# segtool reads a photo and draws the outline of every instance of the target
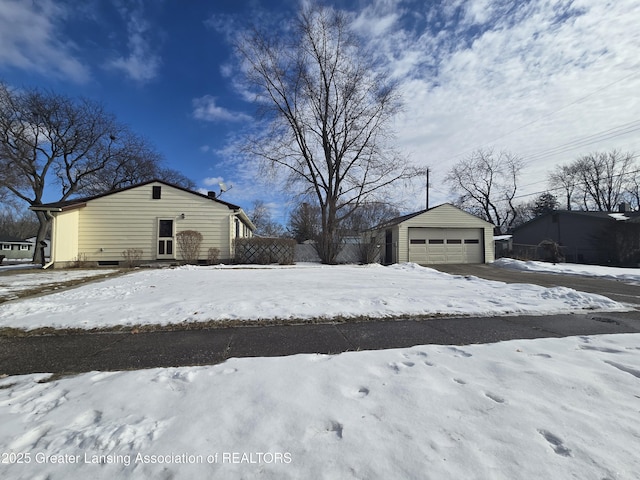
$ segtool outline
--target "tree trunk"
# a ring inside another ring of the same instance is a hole
[[[47,217],[47,213],[43,211],[35,211],[39,222],[38,230],[35,241],[35,245],[33,257],[33,262],[44,266],[45,262],[45,258],[43,256],[44,250],[41,246],[41,242],[43,242],[49,229],[50,221]]]

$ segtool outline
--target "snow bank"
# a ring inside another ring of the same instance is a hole
[[[323,478],[330,479],[452,478],[469,479],[595,478],[633,479],[640,470],[638,397],[640,393],[640,334],[515,341],[459,347],[435,345],[373,352],[352,352],[335,356],[303,355],[279,358],[232,359],[217,366],[108,373],[94,372],[40,384],[45,374],[0,379],[0,473],[3,478],[24,479],[270,478],[275,479]]]
[[[291,267],[248,268],[244,267],[182,267],[169,269],[140,271],[43,297],[0,305],[0,325],[28,329],[43,327],[70,328],[92,328],[116,325],[165,324],[208,321],[290,319],[307,319],[368,316],[377,318],[408,315],[475,315],[548,314],[600,309],[607,310],[625,310],[624,306],[600,295],[583,293],[567,288],[548,288],[524,284],[509,284],[470,277],[454,276],[412,264],[389,266],[328,266],[307,264]]]
[[[627,268],[565,263],[552,263],[536,261],[523,261],[507,258],[500,258],[494,262],[494,265],[506,268],[525,271],[529,271],[576,275],[605,278],[623,281],[630,283],[640,283],[640,268]]]

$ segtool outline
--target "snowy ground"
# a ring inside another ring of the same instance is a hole
[[[37,480],[182,478],[365,479],[474,479],[553,478],[636,479],[640,466],[637,448],[640,441],[640,334],[520,340],[488,345],[456,346],[429,345],[403,349],[267,358],[232,359],[216,366],[157,369],[127,372],[93,372],[49,381],[46,374],[5,377],[0,383],[0,478]],[[453,313],[538,313],[624,307],[607,299],[566,289],[507,284],[445,274],[413,265],[389,267],[329,267],[302,265],[289,268],[185,268],[140,271],[47,296],[4,303],[0,308],[0,324],[31,328],[47,325],[63,327],[233,319]]]
[[[9,266],[0,268],[0,272],[10,272],[0,275],[0,300],[6,300],[18,298],[20,294],[26,291],[38,290],[49,287],[55,288],[59,285],[80,280],[87,280],[94,277],[100,277],[117,271],[104,269],[98,270],[37,270],[33,272],[17,272],[18,270],[35,269],[39,267],[28,263],[27,265]]]
[[[43,374],[0,379],[0,477],[14,479],[170,479],[174,478],[315,479],[636,479],[640,468],[640,334],[515,341],[459,347],[434,345],[373,352],[352,352],[334,356],[305,355],[277,358],[232,359],[218,366],[160,369],[131,372],[93,372],[40,384]]]
[[[622,281],[634,284],[640,284],[640,268],[625,268],[578,264],[564,263],[554,263],[535,261],[522,261],[506,258],[500,258],[494,262],[494,265],[507,268],[525,271],[531,271],[547,273],[554,273],[606,278]]]
[[[50,295],[0,304],[0,327],[31,329],[43,327],[68,328],[96,328],[116,325],[167,324],[186,322],[268,320],[276,318],[305,320],[343,317],[387,317],[413,315],[496,315],[565,313],[583,310],[625,310],[624,306],[600,295],[585,293],[562,287],[548,288],[526,284],[512,284],[490,281],[470,276],[454,276],[412,264],[388,266],[324,266],[317,264],[302,264],[289,267],[197,267],[189,266],[167,269],[143,270]]]

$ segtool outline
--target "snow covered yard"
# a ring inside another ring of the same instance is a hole
[[[44,271],[39,269],[39,266],[31,264],[13,265],[0,267],[0,301],[3,301],[15,299],[26,293],[33,292],[42,292],[46,290],[52,290],[78,282],[109,275],[117,271],[104,269],[96,270],[75,270],[50,270]]]
[[[598,277],[621,281],[633,284],[640,284],[640,268],[627,268],[565,263],[553,263],[537,261],[523,261],[507,258],[500,258],[494,262],[494,265],[504,268],[527,271],[596,277]]]
[[[415,315],[484,315],[547,314],[573,312],[583,310],[625,310],[624,306],[602,296],[580,292],[564,287],[547,288],[526,284],[509,284],[485,280],[470,276],[454,276],[414,264],[357,266],[352,265],[324,266],[317,264],[301,264],[288,267],[183,267],[155,270],[143,270],[41,297],[0,304],[0,327],[14,327],[28,330],[43,327],[66,328],[97,328],[121,325],[170,324],[189,322],[268,321],[274,319],[289,319],[302,320],[365,317],[395,317]]]
[[[552,478],[635,479],[640,469],[640,334],[515,341],[459,347],[430,345],[397,350],[352,352],[334,356],[300,355],[290,357],[232,359],[217,366],[159,369],[129,372],[94,372],[39,384],[42,374],[0,379],[0,477],[15,479],[138,479],[157,478],[390,479],[394,478],[525,479]]]

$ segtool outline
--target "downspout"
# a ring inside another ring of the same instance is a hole
[[[45,215],[47,219],[47,220],[52,221],[52,233],[51,237],[50,254],[50,261],[46,264],[42,266],[42,269],[47,269],[53,265],[54,263],[54,255],[55,249],[53,248],[54,246],[54,240],[53,223],[54,217],[50,212],[49,210],[45,210]]]

